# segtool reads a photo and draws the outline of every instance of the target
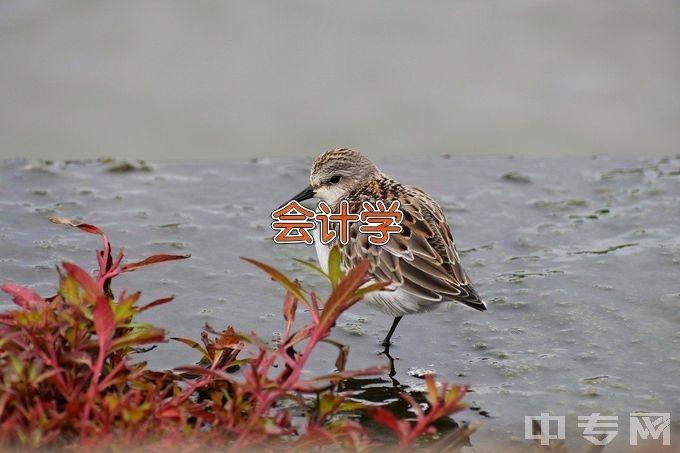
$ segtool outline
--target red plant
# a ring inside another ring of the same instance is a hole
[[[64,219],[50,219],[56,223],[67,224],[103,237],[104,249],[97,252],[99,269],[97,281],[81,268],[71,263],[63,263],[58,295],[45,299],[29,289],[9,283],[3,284],[0,288],[11,295],[21,309],[0,314],[0,390],[0,440],[32,446],[48,444],[62,437],[69,438],[78,436],[83,443],[92,435],[101,433],[117,415],[117,399],[138,400],[150,398],[140,388],[125,392],[129,381],[141,378],[142,366],[128,364],[129,356],[137,346],[163,341],[166,332],[148,324],[132,323],[134,316],[154,306],[169,302],[172,298],[159,299],[141,307],[136,306],[140,293],[126,294],[122,291],[116,304],[108,297],[110,280],[116,276],[158,262],[187,258],[187,256],[156,255],[139,262],[121,265],[124,254],[122,249],[115,259],[111,259],[109,240],[105,234],[94,226],[72,222]]]
[[[409,404],[416,415],[416,422],[412,424],[409,420],[399,419],[392,413],[381,407],[377,407],[372,410],[372,416],[378,422],[389,428],[396,434],[400,447],[410,446],[419,436],[426,434],[433,434],[436,430],[433,425],[435,421],[452,413],[462,410],[465,406],[459,403],[467,391],[467,387],[462,388],[458,386],[449,387],[447,383],[443,383],[439,391],[432,375],[428,374],[425,378],[427,388],[426,399],[430,406],[427,414],[418,402],[409,393],[402,393],[402,398]]]
[[[433,422],[461,409],[459,402],[466,390],[444,386],[440,395],[431,377],[427,380],[430,409],[425,413],[409,394],[403,395],[417,413],[415,423],[400,419],[384,409],[369,409],[338,390],[338,383],[351,377],[382,374],[382,367],[351,371],[345,370],[348,348],[329,337],[338,317],[370,291],[382,288],[383,284],[367,285],[367,263],[362,263],[345,275],[340,271],[338,251],[331,253],[329,278],[334,290],[325,302],[273,268],[253,260],[247,260],[262,269],[287,290],[283,305],[285,331],[282,340],[272,347],[255,334],[246,334],[229,327],[220,333],[206,327],[200,343],[190,339],[176,338],[202,353],[198,365],[181,367],[174,371],[157,372],[146,369],[145,362],[132,362],[129,357],[146,345],[165,341],[164,330],[134,321],[137,314],[173,300],[165,297],[138,307],[140,292],[128,294],[123,290],[114,298],[110,281],[118,275],[158,262],[187,258],[174,255],[156,255],[135,263],[123,264],[123,251],[113,258],[108,237],[96,227],[55,218],[53,222],[66,224],[101,236],[105,247],[97,252],[99,267],[96,279],[73,263],[63,263],[58,294],[46,299],[27,288],[7,283],[0,288],[11,295],[19,308],[0,314],[0,446],[42,447],[46,446],[99,447],[194,448],[223,445],[232,450],[260,447],[294,449],[331,444],[362,451],[375,445],[366,429],[342,413],[364,411],[394,431],[403,448],[434,429]],[[313,351],[322,341],[338,347],[335,371],[308,378],[302,373]],[[298,304],[306,306],[311,319],[298,330],[293,330]]]

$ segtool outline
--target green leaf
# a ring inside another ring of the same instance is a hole
[[[79,287],[75,279],[72,275],[68,274],[61,278],[59,293],[67,304],[76,304],[80,305],[82,301],[80,296]]]
[[[223,371],[215,369],[215,370],[210,369],[197,366],[182,366],[174,368],[175,371],[183,372],[200,375],[201,376],[207,376],[211,377],[215,379],[223,380],[234,383],[236,385],[241,385],[235,378]]]
[[[308,261],[295,258],[293,260],[305,266],[322,275],[328,279],[330,280],[329,276],[326,272],[325,273],[321,267],[313,263]]]
[[[382,290],[386,287],[389,286],[390,282],[380,282],[365,286],[360,288],[355,291],[355,297],[363,298],[367,294],[378,291]]]
[[[271,276],[271,278],[280,284],[299,300],[304,303],[307,308],[311,310],[311,306],[305,297],[300,286],[297,282],[294,283],[289,280],[284,274],[272,267],[255,260],[244,257],[240,257],[244,260],[256,266]]]
[[[171,340],[177,341],[185,344],[198,351],[208,360],[210,360],[209,354],[208,353],[206,349],[197,342],[193,340],[187,338],[177,337],[172,337]]]
[[[339,281],[344,277],[344,273],[341,267],[341,254],[340,250],[338,246],[334,246],[331,250],[329,255],[328,264],[328,277],[330,281],[333,288],[337,286]]]
[[[355,293],[366,281],[366,275],[369,264],[367,260],[362,260],[349,272],[347,276],[342,279],[335,288],[325,304],[323,312],[321,316],[321,322],[325,322],[329,320],[335,320],[343,310],[345,310],[358,301]]]
[[[126,297],[113,306],[113,308],[115,315],[116,320],[124,320],[129,318],[133,316],[134,311],[133,309],[135,304],[140,297],[141,293],[140,292],[136,292],[126,296]]]
[[[342,402],[338,408],[338,411],[346,411],[346,412],[364,409],[366,409],[366,404],[363,403],[359,401],[356,401],[348,399]]]
[[[111,344],[111,350],[115,351],[124,348],[153,342],[154,343],[164,341],[165,337],[165,330],[147,325],[141,325],[130,332],[113,340]]]
[[[342,396],[335,394],[329,394],[327,393],[320,396],[319,400],[318,413],[320,419],[325,419],[329,415],[337,411],[343,400]]]

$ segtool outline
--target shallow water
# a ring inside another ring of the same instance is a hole
[[[405,183],[422,186],[442,203],[453,229],[465,266],[490,306],[485,314],[449,303],[436,312],[406,317],[399,326],[392,349],[397,373],[394,377],[403,386],[417,388],[424,382],[417,377],[422,368],[436,373],[439,379],[472,386],[467,400],[475,408],[459,414],[455,420],[482,423],[471,444],[479,449],[510,439],[524,446],[524,416],[546,412],[566,416],[567,435],[578,448],[587,446],[577,426],[577,416],[596,412],[619,415],[619,434],[614,443],[627,445],[628,414],[634,411],[671,412],[672,430],[678,430],[680,358],[680,157],[651,160],[610,157],[549,159],[447,159],[395,160],[380,162],[381,169]],[[154,253],[192,253],[190,261],[167,263],[121,277],[116,288],[141,289],[146,300],[175,293],[177,301],[149,312],[146,319],[170,330],[171,335],[197,338],[204,323],[220,328],[228,324],[272,339],[283,327],[280,311],[282,290],[237,256],[246,255],[272,264],[325,294],[325,283],[291,258],[314,259],[313,247],[274,245],[269,227],[271,210],[307,184],[309,162],[272,160],[188,163],[152,163],[147,168],[97,162],[51,163],[19,160],[0,162],[0,280],[27,284],[44,295],[53,294],[57,280],[54,265],[64,259],[95,267],[94,251],[98,238],[47,222],[49,216],[76,218],[106,229],[115,247],[125,245],[132,260]],[[349,369],[384,363],[378,347],[392,320],[360,304],[348,311],[334,337],[351,346]],[[197,360],[193,350],[170,342],[147,355],[153,367],[171,367]],[[359,398],[397,397],[387,376],[360,387]],[[334,352],[322,349],[314,367],[332,369]],[[1,297],[0,309],[11,305],[8,297]]]

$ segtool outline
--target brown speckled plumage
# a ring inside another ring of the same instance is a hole
[[[398,288],[418,299],[417,311],[428,310],[443,300],[453,300],[479,310],[485,310],[486,306],[477,293],[462,267],[450,229],[441,207],[423,189],[403,185],[382,173],[363,154],[347,149],[331,150],[319,156],[312,167],[312,176],[322,174],[326,175],[358,168],[369,175],[369,179],[357,179],[343,195],[331,203],[334,213],[342,200],[348,200],[351,213],[360,213],[364,200],[373,203],[383,199],[387,205],[394,200],[398,200],[404,216],[402,223],[402,233],[392,234],[388,243],[383,246],[369,244],[366,234],[359,232],[359,223],[353,223],[350,228],[350,243],[343,245],[337,239],[328,246],[337,245],[341,248],[344,268],[350,268],[363,259],[369,259],[371,276],[378,281],[388,281]]]
[[[345,199],[349,202],[351,212],[360,212],[363,200],[374,203],[378,200],[385,200],[388,204],[393,200],[400,200],[400,210],[405,214],[402,224],[402,233],[393,234],[387,245],[379,246],[369,244],[366,235],[358,232],[359,224],[354,222],[350,229],[350,243],[343,245],[336,241],[341,248],[344,268],[352,268],[360,259],[369,259],[371,265],[370,272],[377,281],[390,281],[414,296],[424,300],[420,304],[432,304],[446,300],[454,300],[480,310],[486,309],[462,267],[446,218],[440,207],[421,189],[414,187],[407,187],[381,174],[379,178],[370,181],[348,194]]]

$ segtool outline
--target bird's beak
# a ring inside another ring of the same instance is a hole
[[[300,202],[305,200],[310,199],[315,197],[315,193],[313,189],[310,184],[310,186],[308,186],[303,190],[299,193],[283,204],[277,209],[279,209],[283,207],[292,201],[295,201]]]

